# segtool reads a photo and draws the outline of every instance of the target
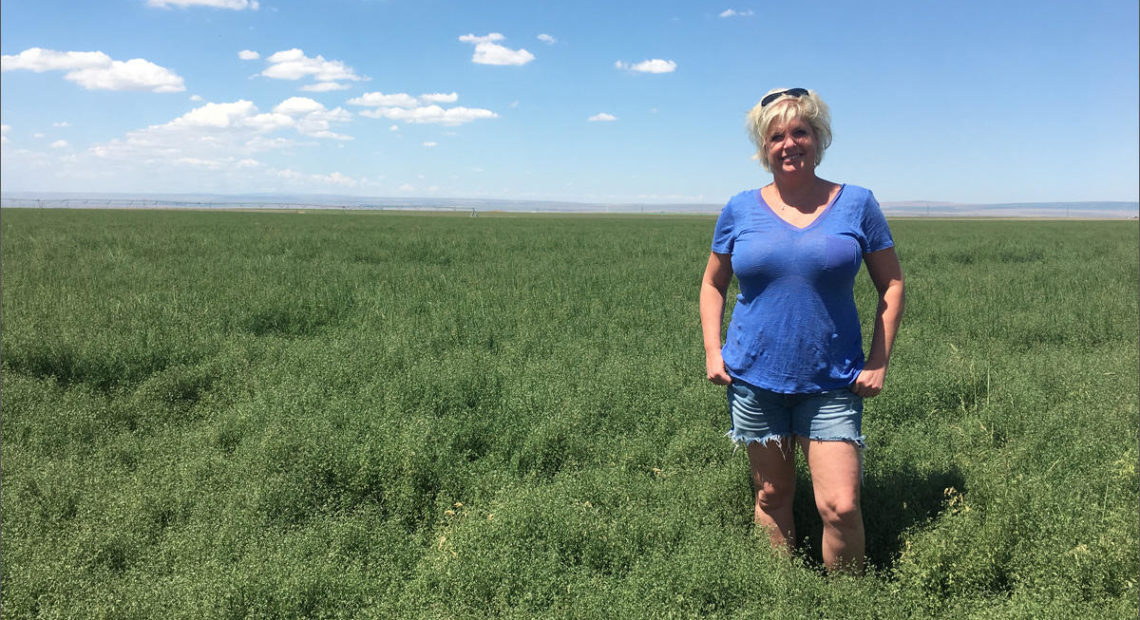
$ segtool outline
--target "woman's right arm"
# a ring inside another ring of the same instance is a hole
[[[721,333],[727,290],[732,278],[731,255],[711,252],[701,285],[699,303],[706,362],[706,375],[708,380],[719,385],[728,385],[732,380],[725,369],[721,351]]]

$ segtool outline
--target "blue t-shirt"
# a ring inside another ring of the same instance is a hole
[[[892,247],[894,243],[879,205],[869,190],[853,185],[843,185],[835,199],[803,230],[783,220],[763,201],[759,190],[749,190],[732,197],[718,217],[711,251],[731,255],[731,264],[740,288],[722,353],[728,374],[762,388],[779,393],[811,393],[847,387],[854,381],[864,364],[860,325],[853,294],[854,281],[865,254]]]

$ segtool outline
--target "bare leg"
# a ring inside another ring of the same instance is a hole
[[[819,441],[797,437],[798,441],[810,468],[815,499],[823,524],[822,547],[823,561],[828,570],[861,573],[863,568],[865,539],[860,500],[861,484],[861,452],[858,446],[848,441]]]
[[[793,443],[786,438],[779,441],[749,443],[747,447],[755,493],[754,523],[767,528],[773,549],[791,554],[795,541],[795,531],[793,515],[793,499],[795,487],[795,460]]]

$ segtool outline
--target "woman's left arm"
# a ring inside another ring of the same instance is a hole
[[[879,294],[879,300],[869,354],[863,368],[850,389],[861,397],[872,397],[878,395],[882,390],[893,344],[901,319],[905,301],[903,277],[901,268],[895,249],[891,247],[863,255],[869,274]]]

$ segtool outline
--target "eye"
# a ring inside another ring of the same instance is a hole
[[[785,137],[784,134],[780,133],[775,133],[777,134],[773,134],[770,138],[770,142],[779,142],[783,141]]]
[[[793,137],[798,138],[803,138],[809,135],[807,130],[802,128],[798,128],[793,133]]]

